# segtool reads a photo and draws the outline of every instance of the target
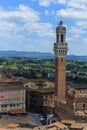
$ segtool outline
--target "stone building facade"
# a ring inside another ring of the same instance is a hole
[[[76,118],[81,119],[79,118],[86,119],[87,121],[87,90],[86,85],[85,87],[71,88],[67,91],[67,102],[69,106],[73,108],[73,114],[74,118]]]
[[[16,83],[0,83],[0,113],[7,113],[12,114],[25,113],[26,111],[26,104],[25,106],[26,100],[26,91],[24,87],[20,84]]]
[[[54,111],[54,87],[52,88],[45,88],[36,90],[32,90],[28,89],[26,91],[26,105],[27,111],[32,111],[46,114],[46,115],[50,113],[53,113]]]

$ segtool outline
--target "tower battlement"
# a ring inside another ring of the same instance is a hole
[[[55,57],[66,57],[66,56],[68,49],[68,44],[66,42],[66,28],[63,24],[63,21],[60,21],[59,24],[60,25],[56,27],[56,42],[54,44],[54,49]]]
[[[66,43],[63,45],[62,45],[58,43],[54,43],[54,47],[55,57],[66,57],[66,56],[68,49],[68,44]]]

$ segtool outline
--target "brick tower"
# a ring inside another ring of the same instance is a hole
[[[63,101],[67,100],[65,99],[66,97],[66,55],[68,50],[68,46],[66,42],[66,28],[63,24],[63,22],[64,21],[60,20],[59,24],[56,28],[56,43],[55,41],[54,46],[55,62],[55,100],[56,106],[59,102]]]

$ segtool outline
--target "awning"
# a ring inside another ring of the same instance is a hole
[[[9,114],[25,114],[26,112],[26,110],[24,109],[19,109],[15,110],[11,110],[10,109]]]

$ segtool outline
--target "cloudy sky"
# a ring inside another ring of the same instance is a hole
[[[8,50],[27,51],[34,51],[45,52],[49,52],[53,53],[53,44],[56,40],[55,29],[59,22],[61,16],[64,22],[64,23],[67,28],[67,36],[66,41],[68,42],[69,48],[68,54],[83,55],[87,55],[87,0],[0,0],[0,50]]]

